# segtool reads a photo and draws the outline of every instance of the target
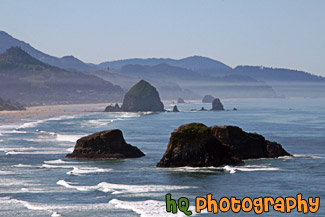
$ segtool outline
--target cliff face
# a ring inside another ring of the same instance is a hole
[[[65,157],[71,158],[91,159],[124,158],[135,158],[145,156],[143,152],[142,152],[136,147],[126,143],[120,130],[115,129],[115,130],[104,131],[100,132],[87,136],[83,137],[77,141],[73,152]]]
[[[290,154],[284,150],[280,144],[268,141],[263,136],[253,133],[247,133],[238,127],[230,126],[218,126],[208,127],[200,123],[190,123],[181,126],[172,133],[165,153],[160,161],[157,165],[159,167],[175,167],[188,166],[197,167],[220,166],[226,164],[241,164],[246,159],[269,158],[275,158],[281,156],[288,156]]]
[[[149,83],[143,80],[141,80],[136,84],[125,94],[122,107],[121,106],[121,110],[126,112],[130,112],[149,111],[160,112],[164,111],[164,106],[160,99],[159,93],[158,92],[155,87],[154,87]]]

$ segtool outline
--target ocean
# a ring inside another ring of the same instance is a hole
[[[0,126],[0,216],[185,216],[180,210],[177,214],[167,213],[165,207],[165,195],[169,192],[174,200],[183,197],[188,198],[193,216],[254,216],[254,211],[237,213],[229,212],[215,214],[204,211],[200,214],[195,212],[195,197],[204,197],[211,192],[215,199],[234,196],[238,198],[251,197],[295,197],[300,192],[305,200],[309,197],[320,197],[320,206],[317,213],[302,214],[294,210],[290,213],[275,212],[271,207],[270,212],[261,214],[261,216],[325,216],[325,209],[322,201],[325,197],[325,99],[296,98],[298,99],[222,99],[226,111],[192,111],[190,109],[211,108],[210,104],[195,102],[178,105],[180,113],[114,113],[94,112],[43,119],[28,119]],[[285,157],[274,159],[247,160],[243,166],[226,166],[215,168],[192,168],[188,167],[176,168],[156,168],[157,164],[165,152],[171,132],[181,125],[193,122],[201,122],[208,126],[217,125],[236,125],[248,132],[254,132],[264,135],[266,139],[280,143],[294,157]],[[78,138],[95,132],[117,128],[121,129],[127,142],[140,148],[147,156],[141,158],[118,160],[86,160],[66,159],[65,155],[71,152]],[[172,109],[173,103],[164,105],[168,109]],[[232,111],[235,106],[239,111]]]

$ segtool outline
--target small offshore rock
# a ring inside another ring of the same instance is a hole
[[[92,134],[78,139],[73,152],[65,156],[68,158],[89,159],[106,159],[127,158],[136,158],[141,157],[146,155],[142,151],[135,146],[126,143],[123,136],[122,131],[117,129],[112,130],[103,131]]]

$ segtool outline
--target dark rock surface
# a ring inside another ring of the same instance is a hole
[[[169,142],[167,149],[165,153],[160,161],[157,165],[159,167],[180,167],[184,166],[201,167],[213,166],[217,167],[223,164],[238,164],[242,162],[238,159],[236,159],[231,156],[231,151],[228,147],[223,145],[212,133],[210,128],[200,123],[192,123],[190,124],[182,125],[172,133]]]
[[[104,111],[107,112],[121,112],[122,111],[118,104],[116,103],[114,106],[110,105],[106,107]]]
[[[25,107],[18,103],[13,103],[8,100],[9,101],[3,100],[1,97],[0,100],[0,111],[4,111],[5,110],[9,111],[18,110],[26,110],[26,109]]]
[[[215,98],[213,96],[209,95],[205,95],[202,100],[202,103],[212,103]]]
[[[141,80],[136,84],[125,94],[122,107],[121,108],[122,111],[127,112],[154,111],[152,112],[163,112],[164,110],[164,106],[160,99],[159,93],[158,92],[155,87],[154,87],[149,83],[143,80]]]
[[[200,123],[190,123],[181,126],[172,133],[166,151],[157,166],[160,167],[176,167],[187,166],[196,167],[219,166],[226,164],[230,165],[243,164],[242,160],[262,158],[274,158],[282,156],[290,156],[290,154],[284,150],[280,144],[266,140],[264,137],[255,133],[250,133],[244,132],[241,128],[233,126],[218,126],[208,127]]]
[[[142,152],[136,147],[126,143],[124,139],[121,131],[117,129],[112,130],[103,131],[90,135],[80,138],[77,142],[75,146],[74,151],[66,156],[68,158],[93,159],[100,159],[121,158],[135,158],[145,156],[143,152]]]
[[[177,102],[178,104],[182,104],[185,103],[184,99],[180,98],[178,98]]]
[[[173,107],[172,113],[173,112],[179,112],[179,111],[176,105]]]
[[[213,100],[212,104],[212,108],[211,110],[215,111],[219,111],[224,110],[224,108],[219,98],[217,98]]]

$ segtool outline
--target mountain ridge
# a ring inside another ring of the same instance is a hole
[[[120,87],[92,75],[87,75],[80,72],[72,72],[49,65],[34,58],[19,47],[12,47],[2,54],[0,54],[0,94],[2,98],[12,100],[27,105],[60,104],[82,103],[109,102],[121,101],[123,96],[124,92]]]

